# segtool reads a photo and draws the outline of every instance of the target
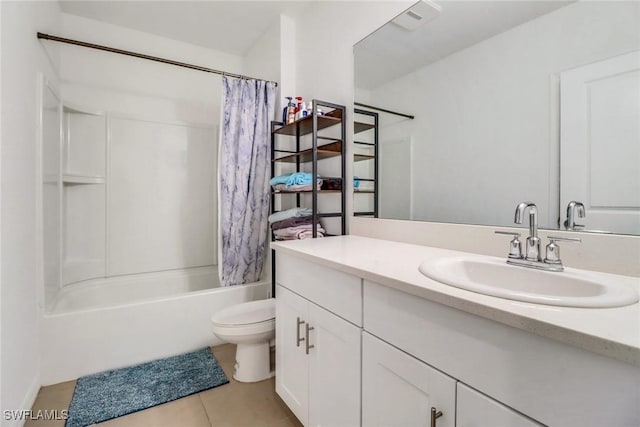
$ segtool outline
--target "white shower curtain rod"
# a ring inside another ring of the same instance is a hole
[[[70,44],[124,55],[182,67],[215,74],[236,78],[248,80],[265,80],[247,76],[218,70],[200,66],[148,55],[120,49],[110,47],[81,41],[55,36],[39,32],[37,32],[37,38]],[[277,86],[278,82],[266,81],[273,83]]]

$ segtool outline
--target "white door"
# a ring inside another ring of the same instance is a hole
[[[434,369],[420,361],[364,332],[363,337],[362,395],[362,408],[363,426],[431,426],[431,407],[436,408],[437,412],[442,412],[442,416],[436,419],[436,427],[453,427],[455,423],[456,380]]]
[[[314,328],[309,333],[309,345],[313,346],[309,351],[309,403],[309,426],[360,426],[360,395],[361,377],[360,373],[361,355],[361,329],[314,304],[310,303],[309,308],[310,326]]]
[[[587,217],[575,220],[589,230],[600,230],[640,235],[640,50],[634,52],[584,66],[561,73],[561,168],[560,172],[561,190],[561,218],[566,220],[566,206],[572,200],[584,203]]]
[[[309,381],[308,368],[309,359],[305,352],[305,342],[303,341],[305,333],[305,324],[308,320],[308,302],[290,291],[278,285],[276,293],[276,392],[303,424],[307,425],[308,409],[308,385]]]
[[[516,412],[494,400],[471,389],[462,383],[457,383],[457,427],[484,427],[488,426],[497,427],[540,427],[543,426],[527,417]]]

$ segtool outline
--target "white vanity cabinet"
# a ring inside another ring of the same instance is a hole
[[[497,321],[475,313],[484,310],[484,306],[471,302],[458,309],[437,301],[419,288],[420,296],[410,294],[412,288],[390,279],[386,285],[360,279],[356,274],[368,275],[365,269],[338,271],[343,265],[333,261],[334,269],[319,264],[324,260],[337,258],[332,251],[318,257],[318,264],[304,258],[277,252],[276,331],[276,391],[305,425],[365,426],[510,427],[580,427],[595,426],[640,427],[640,367]],[[443,414],[432,422],[432,409]],[[570,309],[567,314],[576,314],[576,309]],[[307,326],[311,327],[307,341]]]
[[[276,299],[276,391],[283,400],[305,426],[360,426],[361,348],[361,327],[344,319],[351,316],[361,322],[361,280],[357,278],[286,256],[278,256]],[[334,287],[352,289],[357,296],[355,300],[347,301]],[[337,312],[330,312],[326,307],[338,308]],[[314,299],[322,301],[323,307],[315,303]],[[310,285],[316,286],[311,291],[307,290]]]
[[[307,354],[304,340],[306,321],[308,317],[308,301],[283,288],[279,285],[276,290],[276,374],[276,391],[282,399],[297,417],[304,422],[308,416],[308,410],[309,358]]]
[[[455,427],[456,380],[448,376],[365,332],[363,336],[362,385],[362,425],[386,427],[391,426],[429,426],[434,424],[438,427]],[[438,412],[442,413],[436,418]]]
[[[494,400],[476,391],[461,383],[457,383],[457,400],[456,423],[456,427],[484,427],[488,426],[499,427],[542,427],[542,425],[516,412]]]
[[[640,411],[637,404],[640,400],[640,368],[527,332],[372,282],[364,281],[364,330],[495,400],[500,406],[491,407],[488,400],[478,405],[478,399],[458,399],[457,410],[461,416],[456,425],[461,426],[463,421],[498,413],[498,419],[503,419],[509,407],[515,410],[510,419],[524,413],[521,425],[527,425],[528,418],[552,427],[579,427],[594,426],[637,427],[640,423]],[[493,419],[474,424],[480,426],[488,425],[500,427]],[[474,403],[485,413],[475,414]]]

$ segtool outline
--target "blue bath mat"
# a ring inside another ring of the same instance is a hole
[[[228,383],[229,381],[208,347],[194,352],[145,363],[131,367],[108,371],[79,378],[77,382],[69,410],[69,417],[66,422],[66,427],[86,426],[132,413]]]

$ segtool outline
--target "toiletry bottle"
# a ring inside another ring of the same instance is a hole
[[[296,99],[295,118],[296,120],[300,118],[300,113],[302,109],[302,97],[300,96],[298,96],[294,99]]]
[[[307,115],[312,115],[313,113],[313,105],[312,101],[309,101],[308,104],[306,111],[307,109]]]
[[[288,114],[286,124],[294,123],[295,119],[296,107],[295,103],[291,99],[289,106]]]
[[[288,109],[287,113],[286,124],[292,123],[295,119],[295,103],[294,103],[292,98],[289,98],[289,102]]]
[[[287,101],[286,105],[283,110],[282,122],[286,124],[288,123],[287,119],[288,121],[289,110],[292,104],[292,97],[286,97]]]

